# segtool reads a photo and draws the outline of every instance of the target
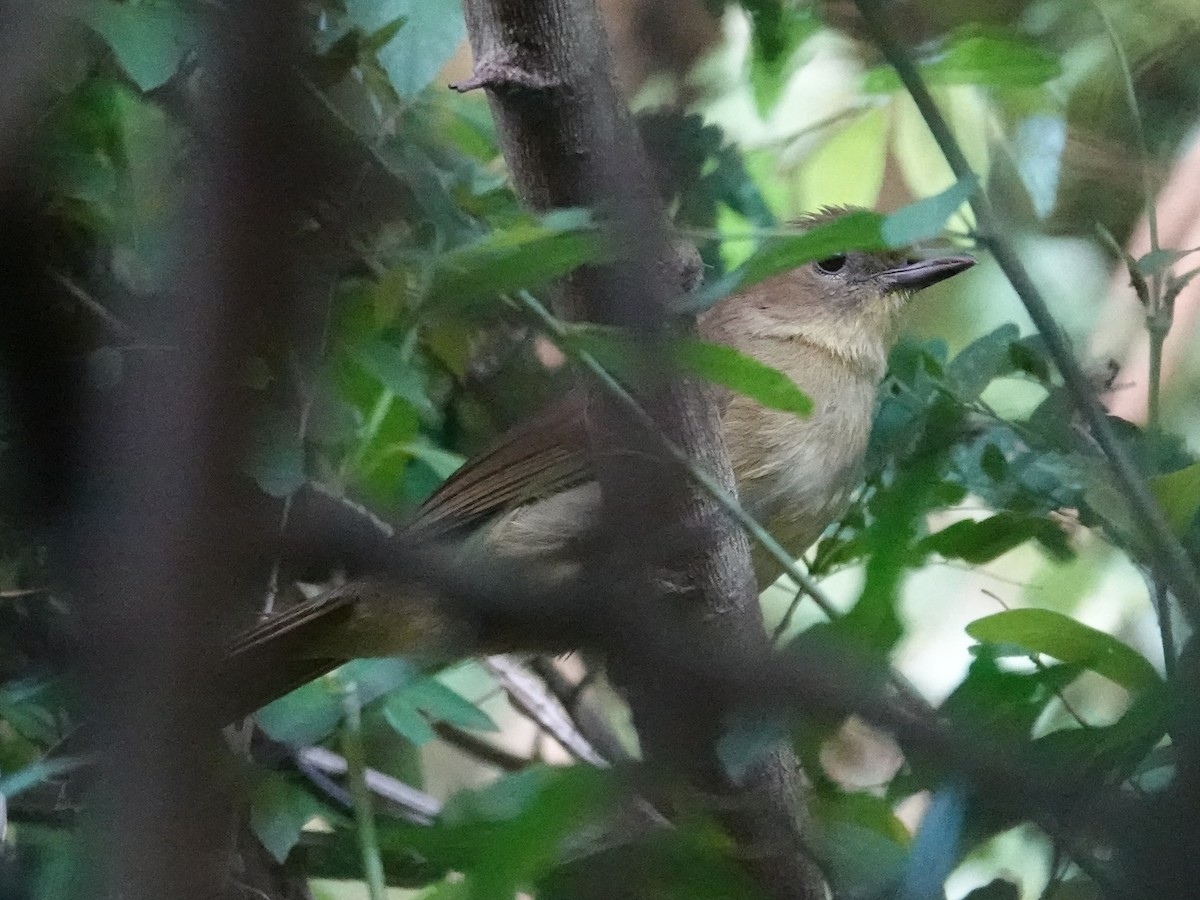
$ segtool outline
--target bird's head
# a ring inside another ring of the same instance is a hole
[[[961,254],[929,254],[910,249],[875,251],[850,251],[834,255],[780,274],[729,297],[711,311],[722,332],[751,343],[759,339],[801,340],[821,347],[838,356],[882,374],[887,352],[895,337],[899,315],[913,294],[974,266],[975,259]],[[823,224],[853,210],[827,209],[798,221],[803,228]]]

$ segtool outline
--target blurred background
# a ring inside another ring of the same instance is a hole
[[[446,89],[472,72],[462,13],[457,0],[310,0],[304,3],[304,57],[294,76],[313,126],[287,140],[314,143],[322,158],[297,243],[296,298],[315,325],[242,361],[242,385],[256,410],[254,442],[245,458],[246,504],[287,523],[294,496],[307,484],[401,522],[463,459],[560,390],[570,377],[559,355],[500,298],[522,287],[539,292],[578,261],[577,224],[529,217],[512,196],[484,95]],[[1149,374],[1144,310],[1120,251],[1162,277],[1200,266],[1200,256],[1160,255],[1200,247],[1200,9],[1194,0],[895,1],[885,5],[895,36],[918,60],[949,123],[1110,410],[1134,426],[1146,426]],[[826,205],[860,205],[888,214],[956,183],[911,99],[865,34],[854,3],[601,0],[621,89],[634,109],[680,231],[699,245],[711,280],[737,266],[790,220]],[[207,32],[235,41],[237,4],[191,0],[90,0],[76,5],[30,87],[15,181],[45,227],[38,258],[90,393],[145,377],[168,347],[155,332],[155,308],[169,296],[183,250],[177,219],[192,190],[199,112],[212,92],[200,43]],[[1163,644],[1142,561],[1081,470],[1053,468],[1050,487],[1016,471],[1030,453],[1069,452],[1004,423],[1035,430],[1061,386],[1035,365],[995,364],[968,402],[972,423],[954,436],[940,478],[956,489],[922,501],[913,530],[893,536],[902,544],[1005,509],[1034,523],[995,552],[922,552],[897,564],[892,599],[899,630],[880,650],[936,705],[961,692],[971,664],[989,658],[966,626],[1002,610],[1033,606],[1063,614],[1117,639],[1163,671]],[[432,672],[407,661],[357,663],[368,764],[451,809],[438,835],[447,845],[480,834],[477,854],[448,853],[430,837],[418,853],[400,824],[384,841],[393,896],[457,897],[501,856],[518,884],[556,897],[536,829],[517,827],[545,777],[534,763],[564,766],[580,758],[515,701],[512,681],[493,664],[469,660]],[[0,791],[9,797],[4,843],[12,896],[58,899],[86,889],[90,862],[77,834],[88,804],[65,800],[43,753],[63,735],[70,663],[53,636],[71,620],[72,597],[54,585],[45,535],[15,517],[0,521],[0,626],[8,636],[0,669]],[[244,761],[254,830],[274,859],[291,858],[318,898],[367,897],[353,854],[355,832],[338,794],[296,761],[299,747],[336,747],[342,716],[329,690],[316,684],[271,706],[258,720],[277,752]],[[821,765],[839,882],[847,896],[873,896],[902,865],[931,794],[890,741],[854,719],[827,727],[805,760]],[[975,270],[927,292],[912,308],[893,395],[934,396],[935,369],[1004,326],[1005,346],[1031,347],[1032,325],[1005,278],[983,253]],[[1023,825],[987,828],[966,842],[945,890],[952,900],[1004,878],[998,897],[1098,897],[1038,830]],[[1179,290],[1163,365],[1161,420],[1135,443],[1148,475],[1187,471],[1200,438],[1200,359],[1193,349],[1200,280]],[[844,610],[864,598],[876,497],[898,478],[916,443],[909,433],[877,445],[861,502],[809,558],[810,567]],[[1028,699],[1024,738],[1120,723],[1138,690],[1082,664],[1062,688]],[[338,572],[289,570],[276,563],[213,615],[236,624],[324,589]],[[762,596],[768,624],[785,644],[821,621],[785,579]],[[620,697],[599,678],[582,687],[631,752],[637,744]],[[593,666],[574,657],[542,661],[574,684]],[[512,805],[511,830],[478,826],[490,803]],[[964,207],[948,223],[948,239],[970,247],[973,222]],[[1014,473],[978,487],[991,445]],[[26,473],[8,452],[5,490],[17,496]],[[665,896],[701,896],[683,876]],[[1043,669],[1018,653],[1016,673]],[[584,804],[577,784],[557,802]],[[1188,528],[1200,497],[1180,513]],[[1045,895],[1053,875],[1070,886]]]

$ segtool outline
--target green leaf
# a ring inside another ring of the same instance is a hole
[[[1200,461],[1180,470],[1152,478],[1150,484],[1151,489],[1173,530],[1180,535],[1186,532],[1200,507]]]
[[[341,722],[344,710],[340,685],[353,681],[357,687],[360,701],[364,706],[385,694],[424,676],[411,664],[399,658],[355,660],[344,665],[334,675],[311,682],[276,700],[258,712],[256,718],[259,725],[273,740],[295,746],[317,743],[331,734]]]
[[[405,689],[402,694],[406,700],[435,720],[443,721],[462,728],[493,732],[499,731],[499,727],[489,715],[435,678],[424,678]]]
[[[264,492],[273,497],[282,498],[290,495],[304,485],[306,479],[304,449],[296,424],[281,416],[271,416],[258,427],[252,443],[250,458],[245,466],[246,473],[250,475]]]
[[[988,87],[1035,87],[1058,76],[1061,70],[1058,61],[1026,38],[1015,33],[998,31],[985,34],[969,33],[951,39],[941,52],[920,64],[921,74],[927,83],[935,85],[970,84]],[[870,93],[890,93],[901,88],[901,81],[890,67],[879,67],[868,72],[864,79],[863,90]]]
[[[765,407],[804,416],[811,415],[813,402],[788,376],[729,346],[687,338],[671,341],[670,352],[675,364],[692,374],[751,398]],[[634,373],[649,352],[633,335],[616,328],[585,324],[568,326],[568,343],[578,351],[588,353],[610,372],[627,376]]]
[[[387,46],[407,23],[408,19],[404,16],[397,16],[396,18],[377,29],[366,38],[364,45],[370,50],[377,53]]]
[[[968,635],[981,642],[1014,645],[1031,654],[1044,654],[1066,663],[1076,663],[1102,675],[1134,692],[1150,689],[1161,684],[1161,680],[1152,665],[1138,653],[1112,636],[1092,628],[1060,613],[1043,609],[1014,609],[978,619],[966,627]]]
[[[403,19],[403,27],[382,45],[377,55],[394,89],[401,97],[412,98],[430,84],[467,36],[460,0],[346,0],[346,8],[351,26],[360,28],[374,39],[381,31],[399,19]]]
[[[1160,249],[1146,253],[1136,261],[1136,267],[1143,276],[1148,278],[1164,273],[1182,259],[1200,250],[1200,248],[1194,248],[1187,250]]]
[[[396,732],[416,746],[422,746],[436,737],[427,720],[405,694],[401,692],[393,695],[386,700],[382,709],[386,721]]]
[[[447,478],[461,467],[465,461],[465,457],[437,446],[431,441],[421,436],[417,440],[401,445],[403,451],[425,463],[434,473],[437,477],[443,480]]]
[[[676,361],[680,366],[704,379],[749,397],[765,407],[807,417],[812,413],[813,405],[811,399],[785,374],[729,346],[696,340],[687,339],[677,343],[674,348]]]
[[[162,86],[178,71],[179,65],[199,40],[199,28],[193,17],[171,2],[120,3],[98,0],[90,4],[83,16],[84,21],[106,41],[119,63],[140,90],[149,91]]]
[[[796,50],[820,28],[821,22],[814,9],[810,5],[773,4],[761,4],[749,6],[752,24],[752,51],[749,55],[750,81],[758,111],[765,116],[774,106],[788,82]]]
[[[712,288],[720,291],[719,296],[744,288],[777,274],[788,271],[810,262],[851,250],[879,250],[888,248],[882,234],[883,216],[860,209],[792,236],[770,238],[738,268]]]
[[[1003,654],[990,645],[975,645],[975,658],[971,663],[966,676],[939,708],[939,714],[957,725],[987,733],[998,739],[1019,742],[1027,741],[1035,724],[1051,700],[1082,673],[1083,667],[1079,665],[1058,664],[1046,666],[1031,672],[1010,671],[1001,667],[997,660]]]
[[[88,763],[88,759],[71,756],[51,756],[44,757],[0,778],[0,795],[9,800],[40,784],[81,767]]]
[[[1063,530],[1045,517],[1005,511],[979,521],[969,519],[956,522],[920,541],[918,551],[922,553],[935,553],[946,559],[959,559],[975,564],[988,562],[1032,539],[1038,540],[1046,549],[1059,558],[1069,558],[1070,552]]]
[[[567,274],[582,265],[601,261],[610,255],[606,244],[586,210],[566,209],[544,215],[540,220],[522,219],[477,241],[438,256],[433,262],[429,295],[429,303],[452,309],[467,303],[522,289],[532,289]]]
[[[911,204],[887,216],[881,227],[882,239],[891,247],[905,247],[938,236],[947,221],[978,188],[978,179],[974,175],[959,180],[942,192]]]
[[[424,373],[415,361],[411,352],[389,341],[378,339],[369,342],[355,351],[354,360],[378,380],[387,389],[418,411],[425,421],[437,421],[439,413],[429,396]]]
[[[268,773],[256,782],[250,793],[250,823],[252,829],[263,845],[278,862],[282,863],[300,838],[304,825],[315,816],[327,812],[322,804],[301,788],[284,778]]]

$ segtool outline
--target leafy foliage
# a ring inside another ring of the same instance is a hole
[[[559,391],[564,381],[546,341],[507,298],[613,256],[601,212],[577,208],[530,216],[510,193],[485,100],[442,90],[440,74],[464,40],[462,9],[454,0],[313,0],[305,4],[308,48],[297,82],[312,103],[313,141],[327,141],[337,169],[304,229],[305,256],[319,274],[301,292],[326,311],[321,339],[311,347],[274,346],[244,365],[244,387],[260,415],[243,469],[264,503],[299,502],[306,485],[403,517],[488,438]],[[974,192],[986,188],[1029,227],[1081,203],[1067,139],[1087,117],[1070,105],[1110,92],[1107,79],[1077,69],[1096,55],[1061,1],[1021,18],[978,8],[946,14],[945,27],[908,42],[960,134],[971,133],[978,179],[948,179],[896,79],[865,47],[853,47],[852,104],[812,134],[736,133],[706,113],[655,108],[640,123],[677,226],[696,239],[710,274],[705,287],[681,304],[695,309],[780,272],[853,249],[884,249],[937,239]],[[423,897],[581,896],[609,878],[614,894],[663,897],[755,897],[708,810],[690,811],[671,828],[627,836],[624,778],[580,764],[554,767],[519,757],[508,774],[455,769],[444,735],[466,733],[460,745],[504,739],[510,765],[516,718],[493,677],[473,662],[441,669],[413,659],[357,660],[269,705],[255,717],[263,738],[244,761],[251,827],[268,853],[315,878],[362,879],[358,834],[338,784],[303,768],[297,751],[311,745],[336,748],[346,726],[343,687],[352,681],[363,708],[363,737],[372,769],[438,796],[433,824],[417,824],[380,805],[379,844],[389,885],[421,889]],[[819,644],[859,658],[877,673],[920,634],[908,607],[916,577],[953,566],[994,573],[1009,565],[1062,574],[1095,563],[1097,545],[1144,572],[1156,561],[1036,336],[1002,323],[951,352],[946,341],[906,339],[895,348],[880,396],[860,493],[807,560],[814,578],[857,572],[845,613],[794,638],[794,653]],[[235,30],[230,6],[192,0],[90,1],[79,10],[77,43],[46,82],[32,177],[60,232],[52,261],[68,304],[84,304],[78,349],[97,392],[138,376],[142,355],[161,352],[152,325],[177,264],[172,227],[196,148],[194,106],[207,97],[200,42],[207,26]],[[1195,715],[1186,695],[1129,636],[1082,624],[1071,603],[1087,582],[1026,607],[988,612],[964,627],[971,655],[938,706],[944,722],[1056,771],[1075,771],[1156,801],[1176,789],[1180,727]],[[721,759],[737,777],[781,734],[792,733],[814,786],[817,847],[840,896],[938,896],[949,873],[1012,822],[945,770],[916,754],[867,787],[833,770],[825,756],[843,722],[749,716],[728,726]],[[0,783],[30,896],[51,898],[88,867],[76,835],[92,812],[65,787],[82,760],[48,755],[78,715],[59,668],[70,598],[48,588],[46,538],[0,523]],[[749,107],[765,118],[782,115],[789,89],[822,47],[840,4],[750,0],[707,4],[746,23],[749,45],[739,77]],[[1117,422],[1183,543],[1200,559],[1200,464],[1182,439]],[[685,339],[670,343],[681,370],[802,417],[824,398],[806,396],[784,375],[728,348]],[[802,231],[778,226],[813,204],[811,185],[878,196],[886,178],[893,196],[923,197],[886,215],[863,211]],[[633,337],[572,325],[566,341],[631,379],[640,363]],[[1160,248],[1130,263],[1145,285],[1187,259],[1188,248]],[[1099,725],[1072,698],[1101,698],[1100,681],[1123,697]],[[283,571],[282,602],[295,598],[331,572]],[[924,791],[934,798],[915,836],[896,810]],[[1046,896],[1094,896],[1098,886],[1073,872]],[[947,609],[979,598],[945,590],[933,600]],[[819,144],[806,182],[794,161]],[[1010,896],[1004,880],[969,896]],[[751,248],[730,268],[733,235]],[[252,620],[248,604],[226,613]]]

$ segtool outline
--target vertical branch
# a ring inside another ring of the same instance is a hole
[[[466,0],[464,6],[476,64],[474,75],[457,89],[487,88],[502,149],[523,202],[537,210],[571,206],[591,206],[610,222],[623,250],[616,264],[579,271],[563,286],[559,304],[572,317],[638,328],[649,348],[662,336],[667,300],[679,293],[690,261],[674,250],[664,229],[665,215],[629,113],[614,88],[606,38],[593,0]],[[749,562],[747,538],[708,495],[695,488],[619,403],[600,395],[593,400],[589,425],[603,505],[592,583],[607,586],[609,602],[627,605],[657,601],[681,612],[680,624],[749,653],[769,653]],[[721,713],[680,679],[630,653],[615,653],[609,665],[626,690],[646,758],[687,776],[693,786],[716,798],[741,856],[770,896],[808,900],[825,895],[823,880],[805,852],[794,757],[783,746],[738,785],[732,784],[716,758],[715,745],[722,729]],[[659,373],[642,384],[641,399],[665,434],[730,495],[735,487],[715,408],[705,387]]]
[[[145,327],[179,352],[154,356],[129,371],[109,402],[90,416],[84,489],[74,527],[73,566],[86,637],[83,671],[100,757],[105,814],[103,831],[93,836],[110,865],[110,894],[133,900],[208,900],[222,894],[232,837],[227,799],[213,773],[220,771],[220,745],[214,722],[213,666],[219,658],[221,612],[211,598],[241,595],[254,562],[237,524],[240,466],[247,439],[248,413],[239,384],[243,361],[269,334],[286,330],[292,261],[285,249],[300,222],[294,206],[304,184],[295,159],[294,51],[298,46],[296,8],[289,0],[248,4],[237,13],[238,38],[208,45],[203,61],[207,90],[189,196],[176,236],[179,264],[173,295],[140,315]]]

